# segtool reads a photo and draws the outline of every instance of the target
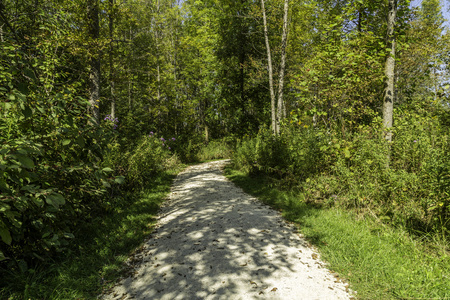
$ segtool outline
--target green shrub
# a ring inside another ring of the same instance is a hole
[[[237,140],[236,150],[233,155],[233,163],[236,168],[248,173],[251,171],[251,167],[255,161],[254,156],[254,147],[255,141],[247,136],[246,136],[241,140]]]
[[[127,149],[127,145],[123,146],[117,143],[109,145],[109,152],[105,155],[104,164],[113,166],[118,174],[123,175],[125,179],[125,184],[122,188],[131,190],[140,189],[146,186],[149,180],[156,175],[181,164],[177,154],[174,154],[173,150],[178,142],[176,138],[165,139],[164,137],[158,137],[153,133],[140,138],[132,149],[128,151],[123,149]]]
[[[329,168],[329,163],[333,155],[329,152],[330,137],[321,131],[307,128],[301,128],[289,127],[284,130],[280,136],[274,136],[270,130],[265,129],[261,129],[257,136],[253,138],[245,138],[238,144],[233,158],[236,166],[245,171],[250,172],[263,172],[281,177],[293,179],[297,181],[302,181]]]
[[[450,214],[450,147],[448,130],[440,123],[438,118],[398,110],[393,143],[389,145],[384,139],[381,119],[376,118],[370,126],[358,126],[357,131],[342,139],[337,132],[290,125],[283,128],[282,134],[276,138],[269,130],[261,130],[256,137],[243,139],[238,145],[233,158],[236,167],[251,174],[262,172],[270,176],[283,186],[296,187],[303,191],[305,201],[327,206],[336,205],[378,215],[382,219],[420,231],[447,231],[450,226],[449,218]]]
[[[177,138],[177,142],[178,146],[175,149],[175,151],[182,162],[189,163],[198,162],[198,154],[201,149],[204,145],[203,138],[199,135],[182,135]]]
[[[138,186],[140,187],[144,185],[146,180],[152,177],[151,176],[164,170],[164,162],[169,158],[170,154],[165,148],[161,140],[153,136],[145,136],[138,142],[136,147],[130,155],[129,155],[127,163],[127,179],[132,186]]]
[[[284,157],[285,161],[284,166],[288,171],[296,177],[297,181],[302,181],[328,170],[335,159],[336,154],[343,148],[338,143],[337,138],[333,139],[331,135],[325,131],[306,127],[290,126],[284,129],[281,138],[283,139],[287,153]]]
[[[18,268],[37,259],[43,260],[56,251],[62,251],[73,237],[72,233],[79,223],[89,219],[90,211],[102,208],[107,200],[105,192],[118,179],[111,176],[113,170],[107,167],[103,168],[99,166],[106,143],[115,135],[109,126],[93,126],[87,119],[79,118],[81,111],[86,111],[88,102],[66,91],[43,101],[39,95],[28,96],[16,90],[12,90],[8,102],[2,103],[0,123],[0,130],[6,134],[0,136],[0,253],[0,260],[7,260],[10,269]]]
[[[197,154],[197,159],[200,161],[205,161],[209,160],[220,159],[231,158],[233,153],[234,145],[234,141],[229,139],[223,138],[224,139],[212,140],[206,145],[201,148]]]

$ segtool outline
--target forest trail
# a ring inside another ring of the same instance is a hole
[[[348,291],[347,284],[335,278],[320,260],[318,255],[296,231],[295,227],[285,222],[279,213],[245,193],[224,177],[221,170],[228,160],[222,160],[189,167],[178,176],[173,185],[170,197],[161,210],[157,227],[143,246],[129,261],[132,266],[130,277],[122,279],[115,287],[103,295],[103,299],[283,299],[350,299],[351,295]]]

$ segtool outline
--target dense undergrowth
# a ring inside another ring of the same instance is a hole
[[[96,299],[102,290],[106,288],[116,281],[119,276],[123,275],[126,260],[135,249],[140,246],[152,231],[160,205],[164,200],[170,189],[171,183],[176,174],[176,170],[155,175],[144,188],[138,192],[127,193],[115,199],[115,204],[107,210],[92,217],[88,223],[81,224],[74,233],[75,237],[70,245],[61,253],[49,261],[37,263],[22,271],[3,269],[1,273],[2,279],[0,293],[0,299]]]
[[[34,136],[42,143],[38,144],[26,140],[26,131],[15,131],[23,135],[11,136],[9,141],[3,145],[3,161],[2,220],[2,239],[1,252],[3,256],[0,265],[0,298],[23,299],[44,299],[95,298],[101,290],[103,284],[112,276],[117,275],[130,251],[139,245],[150,232],[154,216],[170,187],[171,179],[183,165],[169,146],[176,143],[176,138],[166,140],[153,134],[143,137],[134,143],[127,144],[120,140],[120,136],[112,130],[107,121],[102,127],[85,126],[87,133],[79,134],[79,126],[68,127],[63,136],[52,127],[49,128],[48,141],[43,142],[46,136]],[[88,143],[95,145],[97,152],[92,151]],[[71,129],[77,137],[69,139]]]
[[[299,126],[288,125],[279,137],[274,137],[269,130],[263,129],[254,137],[249,137],[242,140],[236,150],[234,161],[238,168],[252,175],[261,174],[270,175],[281,187],[298,191],[304,195],[304,201],[327,207],[336,206],[376,215],[387,224],[400,225],[408,229],[412,233],[429,238],[439,239],[443,246],[448,247],[450,223],[450,147],[449,128],[443,125],[443,121],[448,115],[447,111],[433,117],[422,117],[418,114],[406,113],[399,110],[393,143],[389,146],[382,137],[381,122],[376,120],[369,126],[360,125],[354,133],[347,133],[344,138],[339,131]]]

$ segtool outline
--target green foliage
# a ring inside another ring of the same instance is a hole
[[[12,91],[9,97],[10,101],[3,104],[3,115],[0,121],[0,131],[8,133],[0,137],[0,186],[1,192],[0,227],[3,256],[15,263],[19,259],[31,260],[45,256],[53,251],[60,251],[64,249],[68,241],[74,237],[72,232],[84,214],[101,206],[105,199],[106,188],[110,187],[114,180],[111,175],[112,169],[102,168],[97,163],[101,157],[103,148],[108,138],[112,136],[111,130],[89,126],[85,120],[79,118],[79,112],[86,109],[86,103],[83,99],[72,98],[70,93],[58,94],[44,103],[30,95],[29,97],[17,91]]]
[[[280,137],[273,136],[271,130],[261,129],[257,136],[253,138],[247,137],[238,145],[234,158],[235,165],[252,173],[260,171],[283,177],[295,178],[295,180],[302,180],[321,172],[328,168],[329,163],[334,154],[328,151],[329,138],[322,132],[317,133],[310,129],[303,127],[298,128],[292,126],[283,131]]]
[[[32,268],[22,270],[17,272],[10,269],[0,269],[0,299],[96,299],[101,292],[106,289],[123,275],[128,270],[124,266],[124,262],[153,230],[158,210],[168,193],[175,173],[180,169],[178,167],[156,175],[141,191],[134,193],[122,193],[120,197],[116,197],[114,207],[106,211],[93,215],[89,222],[79,223],[74,233],[76,237],[69,248],[54,260],[39,263]]]
[[[252,174],[255,174],[259,172],[276,173],[282,172],[282,169],[286,162],[285,157],[286,151],[281,139],[273,135],[271,130],[263,127],[255,137],[246,136],[238,143],[236,151],[233,158],[234,164],[247,171]]]
[[[130,185],[142,187],[153,176],[165,170],[165,162],[170,158],[170,151],[163,146],[163,141],[159,138],[153,136],[146,136],[139,141],[135,149],[129,155],[127,163],[128,166],[127,171],[127,179],[130,183]]]
[[[436,115],[424,116],[408,110],[404,112],[398,110],[393,144],[388,146],[382,136],[381,119],[375,119],[371,126],[360,125],[350,138],[344,139],[336,133],[292,124],[285,127],[280,137],[274,137],[270,132],[262,130],[256,137],[244,139],[238,146],[234,155],[234,162],[237,167],[251,174],[258,172],[269,175],[278,180],[279,184],[303,191],[304,201],[327,206],[338,206],[355,209],[367,213],[374,213],[387,222],[404,226],[415,232],[443,234],[448,236],[450,225],[447,221],[449,216],[449,137]],[[391,163],[388,168],[389,151]]]
[[[270,174],[279,184],[303,191],[303,200],[321,205],[347,207],[378,216],[385,221],[404,225],[413,230],[448,236],[450,169],[448,87],[448,49],[450,34],[443,29],[438,0],[424,1],[421,11],[411,12],[406,2],[399,5],[398,22],[397,85],[394,142],[390,146],[384,143],[379,117],[384,78],[381,72],[386,54],[384,43],[386,3],[375,4],[371,1],[315,1],[292,3],[285,95],[287,120],[281,135],[275,138],[263,125],[268,123],[270,107],[267,90],[266,59],[259,2],[245,1],[229,3],[205,0],[177,2],[172,0],[115,2],[99,1],[102,19],[99,40],[86,39],[89,21],[84,1],[5,1],[1,2],[0,88],[0,267],[21,272],[37,262],[69,248],[68,242],[78,237],[76,230],[107,211],[113,211],[122,205],[120,195],[128,190],[138,191],[166,170],[185,162],[228,157],[233,153],[235,165],[252,174]],[[89,71],[94,48],[102,54],[100,115],[114,114],[119,120],[106,119],[97,128],[88,115]],[[269,1],[267,5],[272,45],[277,45],[282,27],[280,1]],[[149,128],[177,139],[164,144],[160,138],[145,136]],[[249,134],[240,139],[237,148],[233,140],[219,140],[231,134]],[[273,55],[274,63],[278,65],[279,55]],[[205,145],[206,135],[214,140]]]
[[[130,146],[128,145],[124,146],[118,143],[108,145],[109,149],[104,159],[103,164],[107,166],[109,165],[114,166],[117,171],[124,179],[124,185],[121,189],[128,190],[139,190],[145,187],[148,183],[152,181],[155,176],[164,172],[181,164],[177,154],[174,154],[174,150],[179,142],[176,138],[166,139],[162,137],[157,137],[153,131],[150,135],[146,135],[137,140],[135,145]]]
[[[4,260],[0,267],[9,269],[13,272],[22,272],[40,260],[45,260],[66,249],[77,227],[90,219],[92,213],[105,207],[108,197],[106,191],[116,183],[111,168],[102,168],[100,164],[105,146],[115,136],[110,126],[94,126],[86,112],[89,104],[80,89],[83,81],[73,81],[74,74],[69,75],[66,68],[71,67],[76,59],[72,52],[66,50],[74,35],[68,35],[70,26],[65,23],[69,18],[64,9],[66,4],[50,2],[32,7],[25,3],[14,3],[6,1],[7,10],[1,5],[3,21],[9,22],[2,32],[0,62],[0,97],[5,100],[0,103],[0,238],[0,260]]]
[[[318,47],[316,55],[304,64],[298,65],[297,75],[292,79],[292,85],[298,91],[296,99],[303,111],[316,118],[315,122],[324,125],[330,129],[339,126],[344,135],[347,130],[352,130],[358,124],[367,124],[372,120],[379,97],[379,92],[383,87],[383,75],[382,71],[383,53],[373,46],[377,40],[373,33],[361,33],[358,39],[351,39],[345,42],[338,42],[334,44],[327,43]]]
[[[201,148],[197,154],[198,161],[203,161],[219,159],[231,158],[233,153],[234,145],[234,140],[230,138],[222,138],[224,139],[210,141],[209,143]]]
[[[405,170],[409,173],[417,174],[417,186],[409,188],[416,191],[414,198],[420,199],[419,203],[423,210],[423,217],[435,226],[441,226],[449,228],[446,221],[450,215],[450,159],[449,155],[450,143],[450,136],[448,130],[435,113],[431,113],[431,107],[421,108],[419,105],[417,109],[411,112],[406,111],[404,112],[398,111],[398,123],[396,134],[398,142],[393,145],[393,162],[396,168]],[[407,198],[403,201],[407,204],[411,200]],[[427,114],[422,110],[426,108]]]

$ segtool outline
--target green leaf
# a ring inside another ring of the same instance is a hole
[[[10,245],[12,241],[12,239],[11,235],[9,231],[4,224],[0,224],[0,234],[2,241],[6,243],[8,245]]]
[[[17,158],[21,165],[26,168],[31,169],[35,167],[33,160],[27,156],[23,155],[16,155]]]
[[[65,200],[63,196],[59,194],[54,193],[49,195],[46,198],[46,202],[50,205],[51,205],[57,209],[59,209],[59,206],[65,204]]]
[[[71,233],[65,233],[63,234],[65,238],[69,238],[72,239],[76,237]]]
[[[109,188],[111,187],[110,183],[104,180],[102,180],[102,184],[104,187]]]
[[[101,170],[104,172],[113,172],[113,169],[112,169],[108,167],[104,168]]]
[[[25,95],[22,93],[16,93],[17,96],[19,100],[24,101],[26,100],[26,95]]]
[[[43,200],[38,197],[32,197],[32,201],[39,207],[42,207],[44,204]]]
[[[350,158],[351,154],[350,156],[350,152],[348,148],[346,147],[344,150],[345,159],[346,158]]]
[[[0,212],[5,212],[9,210],[10,210],[11,207],[7,204],[2,201],[1,203],[0,201],[1,206],[0,207]]]
[[[2,251],[0,251],[0,261],[2,261],[7,259]]]
[[[65,146],[69,145],[71,142],[71,140],[70,139],[66,139],[62,141],[62,145]]]
[[[79,136],[77,139],[77,142],[80,147],[83,148],[85,147],[85,141],[83,137]]]
[[[24,149],[19,149],[18,148],[17,153],[24,155],[27,155],[29,153]]]
[[[43,114],[45,114],[45,109],[43,107],[39,106],[36,108]]]
[[[123,184],[125,180],[125,177],[123,176],[116,176],[115,178],[115,182],[119,184]]]
[[[32,111],[30,107],[29,106],[25,106],[23,110],[22,111],[23,114],[25,118],[30,118],[32,115]]]

